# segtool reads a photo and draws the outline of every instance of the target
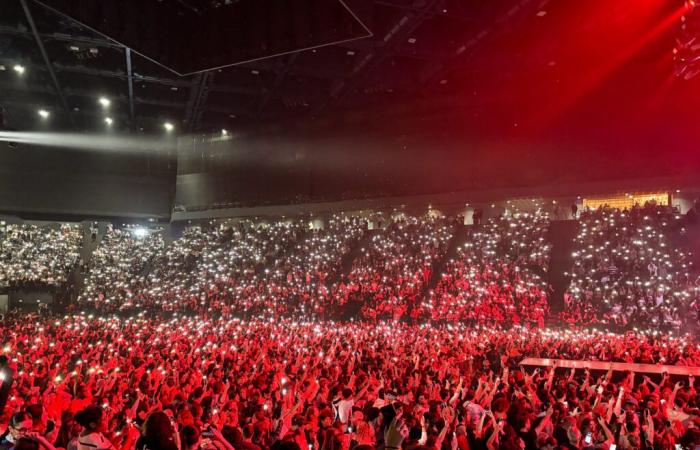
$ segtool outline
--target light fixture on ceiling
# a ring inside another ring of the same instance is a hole
[[[169,122],[165,122],[164,125],[163,125],[166,131],[170,132],[174,130],[174,126],[173,124]]]
[[[25,67],[21,65],[18,64],[13,66],[13,70],[20,75],[23,75],[25,72]]]
[[[113,123],[113,119],[109,117],[106,117],[104,120],[104,122],[107,124],[105,125],[111,126]]]
[[[108,108],[111,104],[111,100],[103,96],[98,99],[99,104],[104,108]]]
[[[50,112],[44,109],[39,109],[38,112],[39,116],[43,119],[47,119],[50,115]]]

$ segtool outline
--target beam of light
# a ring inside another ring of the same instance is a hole
[[[143,228],[139,227],[141,228],[136,228],[132,230],[133,235],[137,238],[142,239],[148,236],[149,232],[147,229]]]
[[[14,143],[28,145],[102,152],[129,152],[133,153],[156,152],[164,152],[175,150],[178,143],[172,139],[168,139],[161,137],[150,138],[146,137],[135,137],[127,135],[79,134],[28,132],[18,132],[0,131],[0,142]]]
[[[682,5],[657,23],[654,27],[647,29],[641,36],[617,51],[611,52],[607,60],[592,68],[586,76],[579,82],[577,87],[564,94],[556,102],[552,102],[548,107],[543,109],[532,117],[528,124],[530,130],[543,128],[548,125],[559,116],[572,107],[584,98],[616,71],[652,42],[679,22],[682,15],[688,10]],[[635,26],[640,29],[643,24],[640,20]],[[644,19],[649,20],[648,15]]]

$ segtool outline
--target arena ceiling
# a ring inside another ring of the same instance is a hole
[[[51,130],[161,132],[168,121],[181,133],[244,129],[258,125],[308,123],[366,118],[396,134],[392,121],[409,111],[456,115],[458,127],[480,135],[489,132],[497,136],[547,128],[567,137],[574,132],[589,139],[591,129],[609,128],[613,138],[628,128],[633,137],[649,128],[644,120],[663,129],[657,140],[687,142],[697,117],[693,99],[700,99],[699,81],[675,79],[672,52],[684,9],[684,0],[592,0],[584,2],[553,0],[143,0],[136,1],[4,0],[0,3],[0,101],[8,128]],[[111,102],[108,109],[98,102],[102,96]],[[38,114],[39,109],[51,114],[47,121]],[[601,141],[610,142],[610,135],[599,132]],[[642,145],[651,139],[640,136]]]
[[[407,99],[441,96],[449,97],[455,63],[467,61],[482,42],[524,20],[535,25],[546,16],[548,0],[152,0],[135,1],[3,0],[0,4],[0,105],[4,106],[7,126],[29,130],[47,126],[37,115],[39,108],[51,113],[51,129],[101,130],[109,116],[115,129],[149,132],[162,129],[164,121],[170,121],[183,132],[228,129],[282,118],[319,117],[337,111],[360,109]],[[102,96],[110,101],[109,111],[97,101]]]

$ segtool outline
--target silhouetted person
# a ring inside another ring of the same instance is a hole
[[[6,355],[0,355],[0,416],[2,416],[10,391],[13,382],[14,376],[14,371],[10,366]]]

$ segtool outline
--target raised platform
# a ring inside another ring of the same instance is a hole
[[[694,376],[700,376],[700,367],[677,366],[649,364],[634,364],[628,363],[592,361],[572,360],[568,360],[541,358],[527,358],[520,363],[522,366],[532,366],[549,367],[554,366],[558,368],[572,369],[570,368],[607,371],[611,369],[618,372],[630,371],[640,373],[652,373],[657,374],[668,373],[669,375]]]

